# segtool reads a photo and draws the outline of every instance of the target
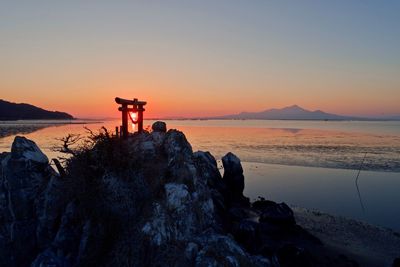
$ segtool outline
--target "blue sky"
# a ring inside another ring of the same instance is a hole
[[[1,1],[0,6],[0,86],[3,98],[19,102],[28,102],[55,109],[74,110],[79,115],[106,115],[114,111],[98,108],[116,95],[144,98],[155,105],[150,108],[155,115],[202,115],[221,114],[244,110],[251,111],[296,104],[312,109],[321,109],[340,114],[371,115],[400,113],[400,1],[322,1],[63,1]],[[88,97],[95,99],[89,105],[82,103],[81,99]]]

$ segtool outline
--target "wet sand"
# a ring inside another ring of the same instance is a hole
[[[47,127],[53,126],[53,124],[38,124],[40,125],[32,124],[22,124],[18,125],[12,124],[0,124],[0,138],[3,138],[9,136],[20,134],[28,134]]]
[[[295,214],[296,222],[301,226],[317,237],[328,247],[348,257],[356,260],[361,266],[370,267],[379,267],[392,266],[393,260],[400,256],[400,234],[392,230],[375,226],[362,222],[338,216],[334,216],[316,211],[298,207],[292,207]]]

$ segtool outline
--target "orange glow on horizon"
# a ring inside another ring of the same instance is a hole
[[[372,103],[367,103],[364,105],[348,107],[344,102],[326,102],[320,105],[315,104],[310,101],[296,101],[287,102],[283,101],[253,102],[251,100],[243,101],[232,99],[230,101],[222,99],[216,99],[212,100],[204,99],[195,99],[191,101],[174,99],[160,99],[157,97],[139,97],[147,102],[144,118],[165,118],[172,117],[176,118],[205,117],[220,116],[230,114],[236,114],[242,112],[260,112],[268,109],[277,108],[282,108],[296,104],[305,109],[312,111],[317,110],[340,115],[368,116],[375,115],[394,115],[399,113],[395,105],[388,106],[386,110],[382,110],[379,106]],[[120,118],[120,113],[118,107],[113,101],[115,95],[111,95],[98,100],[100,101],[86,102],[73,101],[72,103],[48,102],[34,101],[24,100],[26,101],[10,100],[13,102],[22,103],[28,103],[49,110],[66,112],[77,118]],[[137,113],[129,114],[133,120],[137,120]],[[122,97],[127,98],[125,93]]]
[[[263,90],[257,86],[254,90],[248,90],[244,88],[231,88],[227,85],[220,88],[203,88],[199,85],[193,86],[193,84],[182,82],[153,82],[154,78],[144,76],[143,80],[133,81],[123,79],[119,81],[110,78],[106,80],[100,79],[85,87],[75,84],[71,89],[64,86],[56,91],[39,90],[17,95],[23,88],[4,92],[1,97],[6,100],[18,103],[28,103],[49,110],[66,112],[77,118],[119,118],[120,114],[114,100],[116,96],[129,99],[138,98],[148,102],[144,114],[145,119],[151,118],[186,117],[205,117],[218,116],[243,112],[258,112],[273,108],[282,108],[296,104],[308,110],[319,110],[340,115],[349,115],[360,116],[400,114],[397,97],[393,97],[384,101],[376,101],[377,97],[372,96],[361,99],[357,94],[335,95],[318,95],[314,92],[307,93],[303,92],[301,97],[296,94],[290,94],[291,87],[285,89],[280,86],[276,86],[279,90],[272,84]]]
[[[365,116],[394,115],[399,113],[395,105],[388,106],[386,110],[382,110],[379,106],[372,103],[367,103],[364,105],[348,107],[345,103],[341,102],[332,103],[326,102],[321,105],[306,102],[298,101],[287,102],[279,101],[274,102],[270,101],[263,103],[251,103],[251,101],[237,101],[233,100],[227,101],[216,99],[207,103],[207,100],[181,101],[170,99],[164,99],[164,100],[140,97],[140,99],[147,101],[146,110],[144,113],[144,118],[165,118],[172,117],[176,118],[205,117],[220,116],[230,114],[236,114],[242,112],[260,112],[268,109],[277,108],[282,108],[296,104],[303,108],[311,111],[318,110],[339,115],[360,116]],[[94,103],[90,105],[82,105],[78,102],[73,105],[64,105],[59,108],[53,108],[53,110],[65,111],[78,118],[119,118],[120,114],[113,102],[110,96],[109,100],[103,100],[102,104]],[[137,114],[130,114],[134,120],[137,120]],[[47,108],[43,104],[42,107]]]

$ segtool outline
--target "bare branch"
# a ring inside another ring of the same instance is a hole
[[[84,138],[79,135],[80,134],[68,134],[68,135],[62,138],[56,140],[62,141],[63,143],[62,147],[61,147],[56,150],[62,153],[63,153],[75,155],[77,153],[72,149],[70,147],[76,144]]]

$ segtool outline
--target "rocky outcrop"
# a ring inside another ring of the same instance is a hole
[[[157,121],[153,123],[152,128],[153,132],[161,132],[165,133],[167,130],[166,123],[161,121]]]
[[[48,163],[48,159],[40,150],[35,143],[23,137],[16,137],[11,149],[11,153],[3,154],[0,171],[1,175],[0,180],[0,248],[2,252],[0,255],[0,265],[5,266],[26,266],[37,253],[38,248],[45,239],[44,234],[38,226],[38,222],[41,220],[44,210],[39,208],[45,203],[44,196],[46,189],[46,185],[50,184],[56,175]]]
[[[224,173],[223,177],[224,181],[232,195],[234,200],[239,198],[243,196],[244,184],[244,180],[243,169],[241,165],[240,159],[235,155],[230,152],[225,155],[222,159],[224,169]]]
[[[135,135],[125,140],[113,139],[100,141],[92,150],[83,152],[69,162],[66,169],[66,176],[61,178],[50,166],[47,158],[33,142],[23,137],[16,137],[10,153],[2,154],[0,200],[0,266],[82,266],[95,265],[99,266],[124,265],[134,266],[219,265],[235,266],[240,263],[250,266],[264,266],[269,263],[267,258],[250,255],[233,239],[225,233],[217,222],[212,190],[208,185],[214,178],[221,179],[217,168],[213,168],[215,177],[210,177],[198,167],[200,152],[195,156],[183,133],[175,130],[166,132],[160,131]],[[114,164],[118,157],[120,166]]]
[[[164,131],[165,124],[158,122],[153,126],[153,133],[144,132],[122,139],[101,135],[91,148],[82,149],[66,163],[65,175],[59,176],[49,164],[48,159],[33,142],[23,137],[16,137],[10,153],[1,153],[0,211],[0,266],[202,266],[318,266],[322,261],[327,266],[342,266],[328,265],[321,242],[296,225],[292,212],[287,205],[261,199],[253,204],[243,195],[244,183],[243,171],[239,158],[230,152],[223,158],[224,172],[222,177],[215,159],[209,152],[193,151],[184,134],[176,130]]]

